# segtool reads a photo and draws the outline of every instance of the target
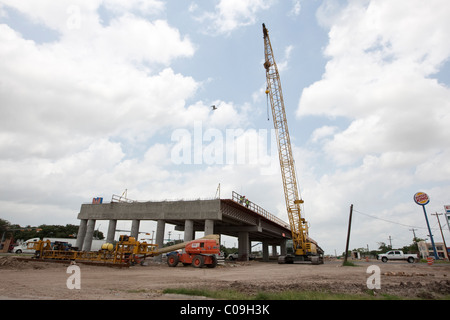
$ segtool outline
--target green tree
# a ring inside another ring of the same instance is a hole
[[[173,240],[169,241],[163,245],[163,247],[167,247],[182,243],[185,241],[182,240]]]
[[[228,248],[222,245],[220,245],[220,251],[224,253],[225,258],[226,258],[231,254],[236,253],[238,252],[238,248],[232,247],[233,248]]]
[[[41,238],[39,239],[48,238],[76,238],[77,236],[79,226],[71,224],[64,225],[66,226],[58,225],[41,225],[37,227],[25,226],[27,227],[21,227],[17,225],[12,226],[14,237],[16,239],[20,239],[25,240],[33,238]],[[101,240],[105,238],[101,231],[95,230],[94,235],[97,238]]]
[[[0,233],[3,234],[3,232],[7,231],[10,227],[10,222],[6,220],[2,219],[0,219]]]
[[[9,231],[11,230],[11,226],[9,221],[2,219],[0,219],[0,241],[3,241],[4,239],[11,238],[9,237],[13,234]]]
[[[385,242],[378,242],[379,248],[379,253],[385,253],[389,251],[390,250],[391,250],[390,246],[387,246]]]
[[[419,253],[418,242],[423,241],[424,241],[423,239],[419,238],[415,237],[417,238],[413,238],[413,243],[407,246],[402,247],[401,250],[405,253]]]

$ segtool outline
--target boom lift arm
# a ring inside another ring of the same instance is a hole
[[[298,188],[294,162],[288,127],[282,91],[281,82],[277,66],[275,60],[267,28],[263,25],[263,30],[265,50],[265,58],[264,67],[266,71],[267,87],[266,94],[269,94],[274,126],[276,131],[280,165],[282,176],[286,206],[292,235],[293,247],[293,256],[279,256],[279,263],[293,262],[294,260],[311,261],[311,256],[321,255],[314,242],[310,241],[308,234],[308,229],[306,221],[302,218],[301,205],[303,201],[300,197]]]

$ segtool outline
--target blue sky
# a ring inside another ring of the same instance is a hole
[[[230,197],[233,190],[241,192],[258,204],[287,221],[277,156],[271,130],[273,123],[267,120],[262,22],[268,27],[280,73],[289,125],[306,217],[310,224],[310,233],[328,253],[342,252],[345,244],[349,207],[353,202],[355,211],[351,248],[375,248],[391,236],[395,247],[411,244],[413,227],[419,237],[427,237],[422,209],[411,200],[416,191],[424,191],[430,195],[429,213],[443,212],[443,205],[450,204],[450,135],[449,44],[448,39],[450,4],[445,0],[424,1],[250,0],[180,1],[143,0],[47,1],[18,1],[0,0],[0,97],[2,113],[0,131],[0,178],[5,182],[0,188],[0,217],[14,223],[25,225],[78,223],[76,216],[81,204],[101,195],[108,200],[127,189],[130,199],[151,200],[213,197],[220,182],[222,199]],[[150,223],[141,225],[141,231],[151,231],[154,226]],[[99,228],[106,232],[107,222],[98,222]],[[432,228],[438,222],[431,217]]]

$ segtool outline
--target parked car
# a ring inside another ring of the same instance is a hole
[[[238,259],[238,253],[233,253],[229,255],[228,256],[228,260],[229,260],[233,261]],[[249,256],[249,260],[253,260],[257,257],[255,255],[251,253]]]

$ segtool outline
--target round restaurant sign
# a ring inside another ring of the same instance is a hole
[[[424,206],[424,205],[428,204],[430,200],[427,194],[423,192],[419,192],[414,195],[414,200],[416,203],[416,204]]]

